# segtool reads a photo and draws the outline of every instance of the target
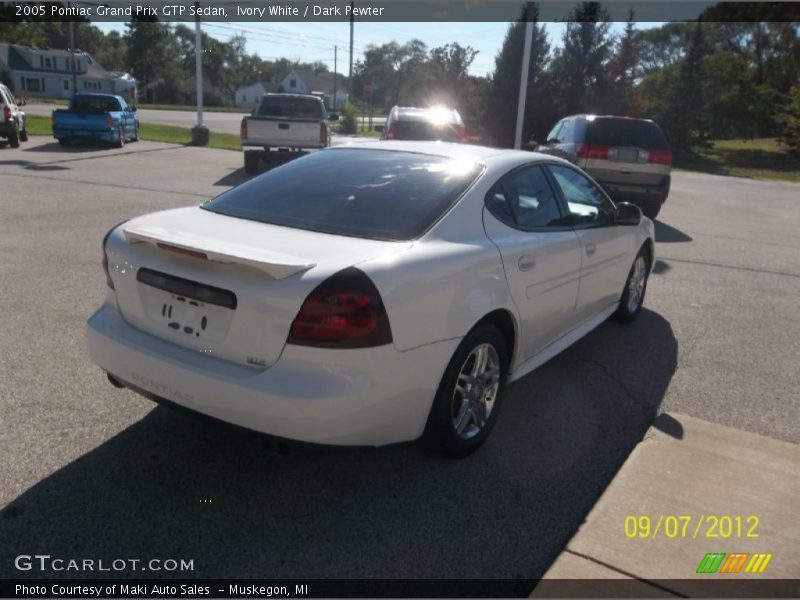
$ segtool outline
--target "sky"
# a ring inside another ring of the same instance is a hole
[[[305,62],[323,61],[334,71],[334,47],[338,46],[338,72],[347,74],[349,55],[349,22],[328,23],[256,22],[206,22],[201,25],[206,33],[223,41],[242,33],[247,39],[247,51],[268,60],[283,58]],[[394,40],[401,44],[415,38],[421,39],[431,48],[456,41],[462,45],[468,45],[479,51],[469,70],[472,75],[483,76],[494,72],[494,60],[502,45],[509,24],[501,22],[413,22],[401,23],[379,22],[356,22],[354,29],[354,63],[361,57],[366,47],[371,44],[380,45]],[[544,23],[552,47],[560,45],[565,25],[561,23]],[[125,31],[124,23],[93,23],[106,32],[112,30]],[[614,23],[611,30],[618,34],[624,27],[624,23]],[[636,26],[641,29],[659,25],[662,23],[640,23]]]

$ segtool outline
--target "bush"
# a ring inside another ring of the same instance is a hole
[[[785,115],[785,127],[781,137],[783,142],[787,145],[792,153],[796,154],[800,154],[800,87],[792,87],[790,94],[791,100]]]
[[[356,133],[358,120],[358,109],[352,104],[348,103],[341,108],[339,112],[340,118],[339,122],[340,124],[340,132],[344,134],[352,134]]]

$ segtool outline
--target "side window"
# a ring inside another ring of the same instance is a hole
[[[561,143],[569,143],[574,141],[574,125],[575,123],[574,119],[569,119],[564,121],[563,127],[559,133],[559,139]]]
[[[561,165],[549,164],[548,168],[559,186],[566,201],[574,224],[612,224],[612,217],[613,205],[602,191],[584,175],[575,169]]]
[[[559,139],[559,132],[563,125],[563,120],[562,122],[558,122],[548,134],[546,139],[546,143],[558,143]]]
[[[539,228],[564,225],[555,194],[540,166],[532,166],[513,172],[502,179],[491,189],[486,198],[487,206],[494,216],[503,222],[513,227],[528,228]]]

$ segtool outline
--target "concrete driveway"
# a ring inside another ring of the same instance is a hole
[[[438,458],[412,444],[377,449],[271,447],[254,434],[198,422],[111,387],[85,353],[84,322],[106,296],[99,241],[109,228],[124,219],[150,211],[198,203],[245,180],[240,153],[143,142],[119,150],[90,147],[63,148],[44,138],[34,138],[20,149],[0,148],[0,302],[4,317],[0,347],[0,578],[59,575],[14,570],[14,556],[39,552],[67,558],[193,558],[193,577],[537,578],[543,574],[574,533],[658,412],[669,410],[794,443],[800,442],[800,353],[797,299],[800,295],[800,186],[677,172],[673,174],[672,194],[657,225],[658,259],[641,318],[629,327],[610,322],[511,387],[493,437],[481,451],[461,462]],[[165,574],[121,572],[114,575],[159,577]]]

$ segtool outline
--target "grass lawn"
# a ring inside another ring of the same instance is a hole
[[[165,125],[142,123],[140,127],[140,138],[145,140],[181,144],[188,145],[191,139],[191,130],[187,128]],[[238,135],[211,132],[208,147],[239,151],[241,150],[241,141]],[[51,125],[50,118],[42,116],[31,115],[27,116],[28,130],[31,135],[51,135]]]
[[[136,108],[146,109],[184,111],[195,112],[197,106],[190,105],[158,104],[139,103]],[[223,112],[249,114],[252,110],[245,108],[225,106],[223,107],[216,106],[204,106],[204,111],[213,112]],[[55,98],[29,98],[27,98],[28,103],[49,104],[60,106],[67,106],[69,102],[67,99]]]
[[[711,148],[699,150],[695,156],[690,159],[679,159],[675,161],[675,168],[684,170],[757,179],[764,179],[800,182],[800,157],[789,154],[786,147],[779,145],[775,138],[762,138],[750,140],[716,140]]]

